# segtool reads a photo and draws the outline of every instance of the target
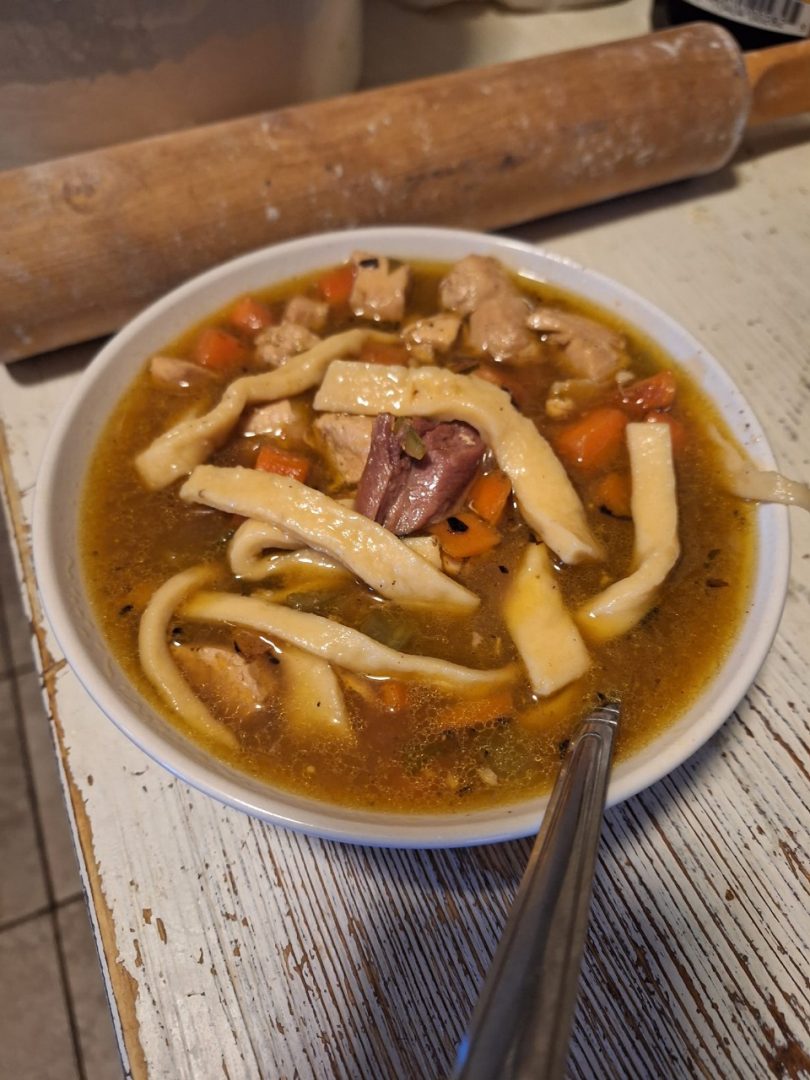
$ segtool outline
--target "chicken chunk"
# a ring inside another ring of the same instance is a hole
[[[320,338],[305,326],[284,320],[280,325],[268,327],[257,336],[255,344],[258,357],[271,367],[279,367],[293,357],[308,350],[318,343]]]
[[[517,288],[505,269],[496,259],[487,256],[469,255],[462,259],[452,267],[439,286],[439,294],[442,307],[463,316],[470,314],[484,302],[494,297],[519,295]]]
[[[379,322],[399,323],[403,318],[407,291],[410,283],[411,269],[404,264],[391,271],[389,259],[355,251],[351,257],[356,269],[349,305],[356,316]]]
[[[296,324],[316,333],[321,334],[327,322],[329,311],[329,304],[325,301],[321,301],[302,296],[295,296],[286,304],[283,321]]]
[[[468,330],[468,343],[476,352],[489,354],[495,360],[521,363],[538,359],[541,353],[539,340],[529,327],[528,320],[532,310],[530,303],[522,296],[505,293],[490,298],[480,303],[470,315]]]
[[[563,363],[571,377],[599,382],[610,378],[628,363],[623,335],[585,317],[546,307],[535,309],[528,321],[532,328],[548,336],[553,343],[561,347]]]
[[[211,370],[193,362],[174,357],[162,355],[156,355],[151,358],[149,368],[151,378],[154,383],[162,389],[173,390],[185,390],[192,387],[196,387],[216,381],[216,374]]]
[[[440,313],[433,316],[419,319],[409,324],[403,331],[401,336],[411,355],[420,362],[428,364],[433,363],[437,354],[444,355],[450,350],[457,339],[461,323],[460,316],[450,313]]]
[[[193,688],[210,707],[215,707],[231,720],[246,720],[260,711],[275,687],[272,663],[264,656],[248,660],[235,650],[216,645],[194,646],[179,645],[172,649],[172,657]]]
[[[606,392],[611,386],[611,380],[600,381],[574,378],[552,382],[545,405],[546,415],[552,419],[564,419],[592,405],[597,397]]]
[[[373,417],[335,413],[324,413],[316,419],[313,426],[322,450],[335,474],[346,484],[353,485],[358,483],[365,467],[370,447],[373,422]]]
[[[260,435],[269,435],[280,438],[304,435],[306,428],[306,417],[300,408],[296,409],[289,399],[285,398],[265,405],[254,407],[246,412],[240,424],[240,433],[247,436]]]

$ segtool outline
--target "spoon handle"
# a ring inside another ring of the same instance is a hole
[[[553,792],[511,913],[473,1015],[469,1030],[459,1049],[454,1080],[553,1080],[564,1075],[589,910],[593,875],[615,734],[620,716],[620,705],[610,702],[584,718],[574,736]]]

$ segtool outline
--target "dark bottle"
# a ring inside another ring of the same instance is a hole
[[[743,50],[747,51],[795,41],[810,36],[810,4],[804,0],[698,0],[697,4],[685,0],[654,0],[652,22],[656,29],[690,22],[709,21],[720,24],[734,36]]]

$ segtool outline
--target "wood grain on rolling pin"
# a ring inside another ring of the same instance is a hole
[[[200,271],[237,254],[292,236],[366,223],[429,223],[497,228],[720,168],[733,154],[747,119],[750,91],[741,54],[730,36],[718,27],[702,23],[616,43],[417,81],[105,149],[0,174],[0,361],[7,361],[109,332],[170,287]]]

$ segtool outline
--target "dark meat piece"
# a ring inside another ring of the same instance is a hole
[[[476,429],[462,422],[433,422],[419,417],[405,421],[421,440],[425,453],[418,461],[403,450],[403,422],[388,414],[380,414],[375,420],[368,459],[358,489],[355,508],[400,536],[408,535],[445,516],[459,498],[479,467],[486,448]]]

